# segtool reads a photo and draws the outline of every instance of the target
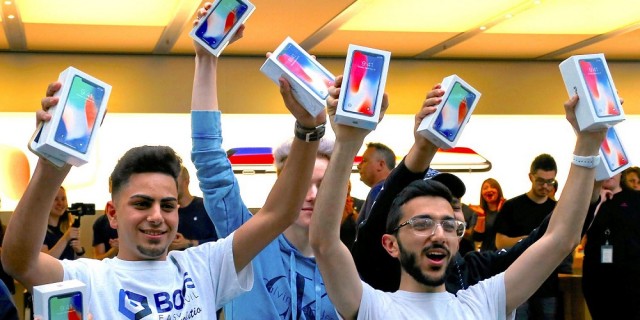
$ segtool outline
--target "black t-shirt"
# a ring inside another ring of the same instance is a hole
[[[64,234],[61,230],[59,225],[55,227],[48,225],[47,230],[44,241],[44,245],[45,245],[50,249],[54,247],[58,241],[62,238]],[[68,243],[60,257],[55,257],[61,260],[65,259],[72,260],[76,258],[73,248]]]
[[[218,238],[215,228],[204,207],[203,198],[199,197],[195,197],[188,206],[179,209],[179,219],[178,232],[182,234],[186,239],[197,240],[201,243],[203,243],[217,240]]]
[[[495,224],[495,232],[510,237],[518,237],[527,235],[543,221],[546,216],[552,212],[557,202],[549,198],[544,203],[540,204],[533,201],[525,194],[505,201],[505,202],[496,219]]]
[[[118,237],[117,229],[113,229],[110,225],[106,214],[101,216],[96,219],[93,225],[93,240],[92,245],[95,246],[99,244],[104,244],[105,252],[109,251],[111,249],[111,245],[109,243],[109,239],[117,239]]]
[[[583,290],[586,301],[593,319],[640,319],[640,192],[631,190],[623,190],[601,205],[593,223],[587,233],[587,240],[583,265]],[[610,245],[612,250],[612,263],[601,263],[601,251],[603,245]],[[591,210],[595,210],[596,205],[592,205]]]

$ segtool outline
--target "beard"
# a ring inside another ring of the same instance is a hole
[[[138,252],[145,256],[149,258],[156,258],[162,256],[167,250],[167,248],[153,247],[146,247],[142,245],[139,245],[135,248],[137,248]]]
[[[400,263],[402,268],[415,280],[420,283],[426,286],[435,287],[442,285],[445,282],[446,272],[443,272],[441,276],[437,277],[432,277],[424,274],[417,263],[417,259],[415,254],[404,250],[404,249],[399,240],[398,239],[398,243],[400,254]],[[444,248],[443,246],[439,245],[434,245],[433,247],[438,246],[436,247]],[[446,271],[448,264],[444,266]],[[430,248],[426,248],[426,250]]]

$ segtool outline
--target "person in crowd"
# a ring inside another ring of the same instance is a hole
[[[474,241],[482,242],[479,249],[483,251],[492,250],[496,250],[495,241],[495,235],[496,235],[494,226],[498,213],[501,209],[505,201],[502,189],[498,181],[492,178],[489,178],[482,182],[480,197],[480,205],[471,207],[474,211],[476,215],[476,220],[473,232],[473,237]]]
[[[381,143],[368,143],[365,152],[363,153],[362,160],[358,165],[358,169],[361,181],[371,188],[366,198],[363,206],[359,213],[357,222],[359,224],[367,218],[372,205],[375,201],[378,194],[382,188],[384,181],[396,164],[396,157],[391,148]]]
[[[629,188],[622,180],[619,174],[603,181],[600,201],[590,206],[590,212],[594,213],[595,217],[586,234],[586,242],[584,252],[582,286],[584,295],[590,314],[594,320],[607,319],[640,319],[640,275],[637,270],[640,265],[640,197],[640,191]]]
[[[189,190],[190,178],[188,170],[182,165],[178,181],[178,200],[180,207],[178,211],[179,217],[178,232],[175,239],[170,247],[170,250],[181,250],[207,242],[218,240],[214,225],[208,217],[203,201],[203,198],[191,195]]]
[[[460,202],[459,206],[464,218],[464,219],[460,221],[464,221],[466,227],[464,236],[460,239],[459,253],[463,256],[468,253],[476,250],[476,246],[473,240],[473,231],[475,224],[476,215],[473,210],[468,204],[462,203],[462,199],[456,198],[455,202]],[[454,204],[454,208],[457,208],[457,204]]]
[[[558,190],[559,185],[557,180],[555,180],[553,184],[550,186],[549,193],[549,198],[555,201],[557,201],[556,196],[556,194]]]
[[[340,236],[341,240],[347,247],[351,247],[355,240],[357,227],[357,219],[359,214],[356,208],[355,198],[351,197],[351,183],[349,180],[348,187],[348,192],[342,219],[340,227]]]
[[[553,210],[557,202],[549,198],[549,193],[556,180],[557,166],[554,158],[548,154],[541,154],[532,161],[529,173],[531,184],[530,190],[526,193],[506,201],[499,213],[495,223],[496,241],[496,247],[500,249],[512,247],[518,241],[524,238],[546,218]],[[518,308],[515,318],[519,320],[534,319],[544,319],[555,320],[559,308],[560,294],[557,273],[572,273],[573,254],[570,254],[540,288],[528,301]]]
[[[167,251],[175,236],[178,225],[178,204],[177,179],[180,169],[181,160],[171,148],[162,146],[144,146],[131,149],[122,156],[111,174],[112,196],[107,209],[111,225],[117,228],[120,242],[118,256],[112,259],[96,260],[92,259],[62,260],[55,259],[39,250],[45,233],[49,203],[53,202],[59,187],[71,168],[69,164],[60,169],[43,159],[39,159],[32,177],[9,222],[2,254],[2,261],[8,272],[30,289],[36,285],[76,279],[88,285],[88,311],[97,319],[112,319],[116,314],[129,319],[151,319],[168,318],[211,319],[217,309],[243,292],[252,289],[254,279],[251,260],[294,221],[302,204],[312,172],[318,142],[295,139],[289,157],[291,161],[279,176],[263,207],[253,218],[224,239],[180,251]],[[198,46],[192,105],[193,147],[192,156],[199,164],[200,184],[206,199],[213,202],[226,197],[234,182],[232,169],[223,153],[219,161],[211,160],[220,149],[219,126],[214,125],[215,118],[219,119],[216,93],[211,92],[216,83],[215,70],[218,59]],[[296,119],[299,127],[314,129],[326,120],[323,114],[314,119],[300,105],[289,103],[293,98],[289,85],[280,89],[286,104]],[[49,86],[36,119],[48,122],[52,117],[45,112],[59,101],[54,95],[60,89],[61,83],[54,83]],[[205,15],[211,4],[207,3],[198,12],[199,19]],[[242,28],[233,36],[234,40],[242,36]]]
[[[7,320],[16,320],[20,319],[18,315],[18,312],[12,297],[12,294],[7,287],[4,282],[0,281],[0,319]]]
[[[625,169],[622,173],[621,181],[623,182],[623,183],[627,188],[640,191],[640,167],[635,166]]]
[[[107,258],[113,258],[117,256],[119,244],[117,229],[113,228],[110,224],[106,209],[105,207],[104,214],[97,218],[92,226],[93,232],[93,239],[92,243],[94,252],[94,258],[100,260]]]
[[[274,150],[274,160],[279,182],[286,174],[287,191],[292,194],[280,193],[279,201],[283,201],[295,195],[301,195],[300,205],[287,207],[287,217],[293,217],[283,229],[272,235],[272,239],[254,259],[254,286],[250,291],[229,301],[224,306],[225,319],[337,319],[334,308],[327,296],[308,243],[308,227],[314,207],[315,193],[322,180],[333,144],[331,140],[323,139],[326,114],[322,111],[316,118],[310,115],[291,94],[290,84],[284,78],[280,78],[280,89],[286,105],[298,119],[294,133],[295,137],[283,143]],[[252,215],[242,201],[238,184],[221,144],[220,112],[204,112],[192,110],[193,119],[212,127],[206,147],[207,154],[194,150],[192,157],[200,184],[209,183],[208,187],[203,189],[205,207],[221,239],[235,233],[261,218],[257,215]],[[196,43],[196,84],[193,91],[194,101],[192,107],[214,105],[218,110],[216,82],[217,58]],[[311,163],[310,174],[300,174],[299,162]],[[300,151],[294,152],[295,148],[313,152],[304,154],[304,160]],[[262,209],[273,206],[273,203],[265,203]],[[211,197],[219,193],[224,193],[225,197]],[[277,199],[272,191],[270,195],[271,200]],[[213,175],[217,172],[226,173]]]
[[[14,294],[15,294],[15,286],[14,279],[8,274],[7,274],[2,265],[1,263],[0,265],[0,279],[5,285],[7,289],[10,293],[10,296]],[[5,232],[5,227],[0,220],[0,253],[2,250],[2,242],[4,238]]]
[[[42,248],[42,251],[56,258],[73,260],[84,255],[85,251],[80,242],[80,231],[79,227],[73,227],[74,216],[68,210],[68,205],[65,187],[60,186],[56,196],[51,206],[48,219],[47,230]]]
[[[382,239],[383,245],[390,255],[400,260],[401,272],[400,292],[390,293],[375,290],[359,279],[357,270],[348,250],[339,240],[337,229],[343,204],[334,200],[343,198],[346,193],[346,180],[349,176],[349,167],[344,163],[355,155],[366,131],[350,127],[337,125],[335,129],[336,136],[347,135],[351,137],[350,143],[344,146],[337,144],[316,201],[316,210],[322,214],[313,215],[310,233],[312,246],[329,295],[341,317],[345,319],[401,319],[418,319],[433,316],[437,318],[453,318],[504,319],[531,295],[579,241],[580,229],[587,213],[591,192],[583,187],[593,181],[595,173],[593,164],[587,168],[583,162],[573,161],[563,196],[557,207],[545,234],[517,259],[505,272],[455,295],[445,293],[445,273],[446,267],[457,250],[458,239],[464,234],[464,222],[455,219],[451,193],[444,184],[431,180],[418,180],[409,185],[394,202],[387,223],[387,232]],[[579,132],[573,154],[595,163],[604,134],[603,130],[596,132]],[[564,104],[567,117],[574,129],[578,127],[574,111],[577,100],[576,96]],[[337,103],[332,96],[329,105],[334,107]],[[433,108],[423,113],[433,112]]]

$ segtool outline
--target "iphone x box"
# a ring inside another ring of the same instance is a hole
[[[89,312],[85,312],[84,307],[88,305],[87,302],[86,285],[78,280],[69,280],[65,281],[43,285],[33,287],[33,299],[34,315],[41,316],[41,320],[56,320],[79,319],[86,320]]]
[[[65,163],[80,166],[88,162],[100,126],[107,110],[107,103],[111,90],[111,86],[73,67],[69,67],[61,73],[58,80],[62,85],[60,89],[54,96],[59,98],[57,105],[49,109],[48,113],[52,115],[51,120],[40,124],[36,130],[29,144],[29,149],[38,155],[47,159],[61,168]]]
[[[610,178],[620,173],[627,168],[631,166],[630,162],[614,127],[610,127],[602,144],[600,150],[600,162],[596,168],[596,175],[595,179],[598,181],[602,181]]]
[[[311,115],[315,116],[324,111],[329,87],[334,84],[334,75],[326,69],[295,42],[291,38],[287,37],[271,55],[267,59],[260,69],[263,73],[277,84],[279,84],[279,79],[282,75],[290,83],[294,96],[298,101]]]
[[[570,96],[578,94],[579,100],[575,110],[580,131],[589,130],[594,130],[611,126],[624,120],[625,118],[621,104],[604,56],[603,54],[591,54],[587,55],[579,55],[573,56],[561,62],[559,66],[566,89]]]
[[[215,0],[205,16],[200,19],[195,27],[191,30],[190,35],[193,39],[209,51],[215,56],[219,56],[236,32],[255,10],[255,6],[247,0]]]
[[[424,118],[417,129],[420,134],[428,139],[435,145],[443,149],[448,149],[454,147],[459,139],[462,131],[468,122],[482,94],[455,74],[444,78],[441,83],[441,87],[444,92],[441,103],[436,106],[438,110]]]
[[[390,60],[391,52],[354,45],[349,45],[337,109],[335,116],[335,122],[356,127],[374,130],[378,124],[380,112]]]

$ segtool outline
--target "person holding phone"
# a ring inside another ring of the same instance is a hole
[[[590,132],[577,132],[577,141],[574,149],[575,159],[585,160],[573,162],[562,197],[557,205],[545,235],[521,255],[506,271],[454,295],[445,292],[445,271],[457,251],[459,237],[464,236],[464,222],[455,219],[451,193],[441,182],[417,180],[404,189],[393,204],[382,241],[385,248],[390,255],[400,260],[401,270],[400,292],[390,293],[375,290],[359,279],[356,267],[348,250],[338,239],[337,229],[343,204],[335,199],[343,199],[346,192],[344,185],[349,178],[350,167],[332,162],[338,158],[335,151],[316,200],[316,210],[324,214],[312,216],[310,236],[313,249],[330,297],[342,319],[384,319],[391,318],[418,319],[433,316],[441,318],[474,317],[480,319],[504,319],[532,294],[579,241],[579,236],[592,194],[584,185],[591,185],[594,179],[599,147],[604,137],[604,131]],[[567,118],[574,129],[578,128],[574,110],[578,99],[574,96],[564,104]],[[342,130],[354,135],[347,126],[337,126],[336,137],[342,134]],[[344,151],[346,157],[353,157],[358,148],[349,148]],[[329,99],[330,105],[335,105],[336,101]]]
[[[120,158],[111,175],[112,198],[106,206],[110,224],[119,231],[119,251],[117,257],[100,260],[84,259],[61,261],[39,251],[45,233],[50,203],[54,200],[60,185],[71,169],[70,164],[59,169],[43,158],[39,159],[32,177],[9,222],[2,254],[2,262],[8,272],[30,290],[32,286],[76,279],[88,285],[89,304],[83,311],[91,313],[97,319],[113,319],[114,314],[131,319],[152,319],[182,317],[193,319],[211,319],[217,309],[233,298],[252,288],[254,280],[251,260],[294,221],[303,201],[313,168],[318,142],[296,138],[292,144],[289,163],[277,180],[263,208],[250,220],[224,239],[179,251],[168,252],[168,247],[175,237],[178,225],[178,202],[177,179],[180,169],[181,160],[171,148],[164,146],[143,146],[130,149]],[[220,148],[221,138],[219,125],[214,124],[219,117],[217,100],[215,71],[218,59],[203,52],[201,47],[196,53],[196,73],[192,100],[193,156],[199,167],[201,187],[208,202],[224,203],[234,185],[233,172],[225,152]],[[315,128],[325,121],[325,114],[312,118],[300,105],[289,103],[293,94],[285,86],[281,92],[286,105],[302,128]],[[37,111],[37,121],[49,121],[52,117],[45,112],[59,101],[52,95],[61,88],[61,83],[53,83],[48,88],[46,97],[41,101],[43,110]],[[202,17],[211,4],[209,3],[198,11],[198,17]],[[242,30],[234,38],[242,37]]]

